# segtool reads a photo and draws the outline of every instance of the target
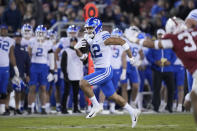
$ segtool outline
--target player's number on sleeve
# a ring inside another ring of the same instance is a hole
[[[193,39],[192,35],[188,32],[187,33],[186,31],[178,35],[178,39],[181,40],[185,39],[184,40],[187,45],[184,47],[184,49],[185,52],[189,52],[196,51],[197,49],[197,47]]]
[[[91,53],[92,57],[95,58],[102,57],[102,53],[100,53],[100,46],[97,44],[93,44],[92,47],[93,51]]]
[[[9,42],[5,41],[0,41],[0,48],[5,51],[8,51],[9,46]]]
[[[115,48],[113,49],[114,51],[113,56],[114,58],[118,58],[118,57],[120,53],[119,49]]]
[[[41,57],[43,52],[43,48],[37,48],[36,56]]]

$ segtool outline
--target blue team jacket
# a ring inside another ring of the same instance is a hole
[[[172,72],[173,70],[173,65],[176,59],[176,55],[175,54],[171,49],[162,49],[158,50],[154,49],[149,49],[149,50],[146,55],[147,59],[151,64],[152,69],[162,72]],[[156,61],[161,60],[162,57],[168,59],[166,60],[170,61],[171,65],[162,67],[157,66],[155,63]]]

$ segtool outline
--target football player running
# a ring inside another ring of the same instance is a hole
[[[140,113],[140,111],[131,107],[121,96],[116,93],[114,86],[112,82],[113,71],[111,66],[110,63],[111,54],[111,50],[109,45],[121,45],[123,48],[127,53],[129,57],[131,64],[135,63],[135,61],[129,48],[129,45],[123,39],[114,37],[110,37],[110,33],[106,31],[102,31],[102,23],[98,18],[92,17],[86,21],[84,28],[85,26],[85,31],[86,33],[84,37],[85,39],[80,40],[74,47],[78,53],[78,54],[82,59],[82,57],[86,58],[82,53],[81,55],[79,49],[82,47],[86,46],[87,42],[90,46],[90,50],[94,65],[95,71],[95,72],[91,74],[84,77],[83,80],[80,80],[80,87],[89,98],[91,101],[93,105],[93,107],[90,112],[86,117],[87,118],[91,118],[95,117],[97,113],[102,112],[103,108],[98,102],[95,96],[91,87],[91,86],[96,85],[100,87],[106,97],[114,101],[129,112],[130,115],[132,120],[132,128],[136,127],[138,117]]]
[[[148,40],[141,40],[137,39],[137,34],[139,33],[128,30],[125,31],[125,36],[131,41],[133,41],[139,44],[139,45],[151,48],[160,49],[172,48],[174,52],[175,52],[177,56],[182,62],[184,66],[192,75],[193,79],[192,90],[190,94],[190,96],[194,111],[194,116],[197,122],[197,74],[197,56],[196,58],[197,52],[197,30],[195,29],[187,29],[187,27],[184,21],[178,18],[174,17],[169,19],[168,20],[165,27],[166,31],[167,34],[162,38],[164,39],[154,41]]]
[[[35,33],[36,37],[31,43],[30,47],[29,48],[29,53],[31,57],[30,79],[29,85],[30,85],[28,97],[28,113],[31,114],[32,103],[35,101],[36,89],[36,85],[40,86],[41,94],[41,101],[42,107],[41,112],[42,114],[46,114],[45,108],[46,100],[46,89],[47,83],[52,81],[54,79],[53,74],[54,74],[55,62],[54,54],[52,49],[48,41],[45,40],[47,29],[43,25],[39,25],[36,29]],[[47,67],[48,61],[49,60],[50,71],[48,71],[48,65]]]

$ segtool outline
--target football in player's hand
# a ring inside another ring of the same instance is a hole
[[[86,42],[85,47],[82,47],[79,49],[83,54],[88,52],[89,51],[89,47],[90,47],[87,41],[88,40],[83,39],[82,42],[83,40],[85,44]]]

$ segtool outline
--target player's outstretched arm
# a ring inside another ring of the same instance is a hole
[[[139,44],[141,46],[148,47],[149,48],[162,49],[172,48],[173,46],[173,44],[171,40],[170,39],[166,39],[158,40],[153,41],[149,39],[141,39],[143,40],[138,40],[133,43],[135,43]]]
[[[163,48],[161,44],[161,41],[159,40],[153,41],[149,39],[141,39],[143,40],[138,40],[134,43],[136,43],[140,45],[145,47],[159,49]]]
[[[126,52],[129,58],[132,58],[132,54],[128,44],[127,45],[126,41],[119,37],[111,37],[107,39],[104,41],[105,46],[106,45],[121,45]]]

